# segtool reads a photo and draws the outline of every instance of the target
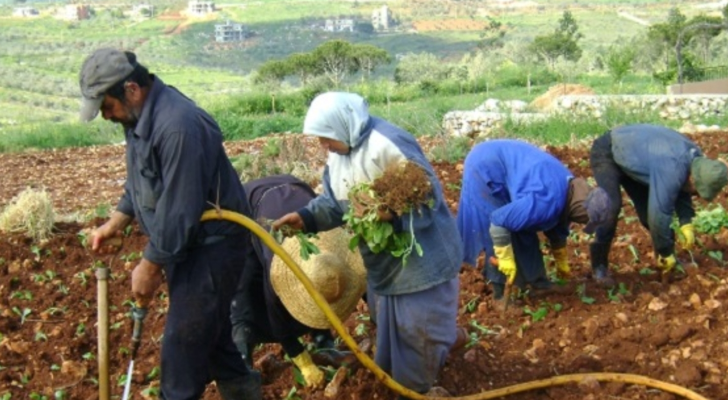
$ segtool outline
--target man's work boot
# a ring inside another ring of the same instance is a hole
[[[609,244],[594,242],[590,244],[590,252],[592,271],[592,276],[597,285],[604,288],[612,287],[616,284],[608,269],[608,260]]]
[[[493,294],[493,300],[492,304],[495,311],[501,313],[505,311],[507,307],[507,303],[511,299],[507,299],[504,294],[505,290],[505,284],[498,283],[492,282]]]
[[[261,391],[262,381],[261,376],[259,372],[251,370],[247,375],[235,379],[216,382],[218,390],[223,400],[262,400],[262,389]]]
[[[568,286],[564,285],[560,285],[552,282],[546,279],[543,279],[535,282],[530,283],[529,296],[534,298],[543,297],[550,295],[559,294],[564,294],[569,293],[570,290]]]
[[[456,339],[450,350],[450,352],[456,351],[466,346],[470,340],[470,336],[466,328],[459,325],[456,329]]]

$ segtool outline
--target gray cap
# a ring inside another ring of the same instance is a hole
[[[84,61],[80,75],[80,87],[83,98],[80,113],[80,117],[81,121],[86,122],[93,120],[98,114],[105,94],[107,90],[131,74],[135,67],[129,60],[124,51],[111,48],[103,48],[95,51]]]

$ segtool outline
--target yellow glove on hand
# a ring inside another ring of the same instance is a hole
[[[695,241],[695,233],[693,225],[690,223],[680,226],[680,230],[682,234],[682,238],[681,242],[683,249],[689,251],[693,248]]]
[[[568,262],[567,251],[566,247],[556,249],[552,248],[551,253],[554,257],[557,270],[557,275],[561,278],[569,278],[571,275],[571,270]]]
[[[323,386],[325,380],[324,374],[313,362],[309,353],[305,349],[302,353],[292,359],[294,363],[300,370],[306,383],[306,387],[319,387]]]
[[[671,271],[675,266],[677,262],[674,255],[672,255],[665,257],[658,255],[658,260],[657,258],[658,265],[663,271],[663,273],[667,273]]]
[[[498,261],[497,269],[506,276],[508,285],[513,284],[516,276],[516,265],[515,258],[511,244],[504,246],[494,246],[494,251]]]

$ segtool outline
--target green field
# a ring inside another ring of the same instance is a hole
[[[66,4],[61,1],[36,2],[28,0],[24,5],[36,7],[42,15],[37,18],[11,17],[16,2],[0,0],[0,124],[0,130],[45,122],[75,123],[79,97],[77,79],[82,59],[97,47],[112,46],[134,50],[141,61],[168,83],[176,86],[203,105],[224,102],[227,96],[240,96],[258,90],[251,83],[251,73],[265,61],[284,58],[294,52],[307,52],[332,39],[342,39],[353,43],[374,45],[385,49],[393,58],[412,53],[432,53],[446,62],[456,62],[475,49],[480,37],[479,31],[442,31],[414,32],[410,29],[412,21],[444,18],[485,20],[488,13],[507,26],[506,47],[522,48],[536,36],[553,31],[564,9],[572,12],[584,36],[580,43],[585,52],[578,70],[589,71],[591,63],[611,44],[624,42],[645,32],[646,27],[618,15],[620,10],[652,22],[664,21],[670,8],[679,3],[682,11],[690,17],[700,11],[693,6],[701,2],[644,0],[618,1],[595,0],[585,4],[565,0],[532,2],[532,7],[505,9],[489,9],[485,1],[450,2],[401,0],[387,2],[298,0],[226,1],[212,19],[171,19],[186,7],[185,1],[158,1],[153,20],[135,21],[121,14],[131,7],[103,1],[87,1],[96,12],[92,19],[74,22],[61,21],[53,17],[55,8]],[[351,17],[367,21],[373,9],[388,5],[400,23],[398,30],[379,34],[325,32],[313,26],[333,17]],[[576,69],[570,67],[561,73],[566,80],[588,79],[601,92],[655,92],[653,82],[644,83],[644,75],[636,75],[617,90],[603,73],[599,76],[570,73]],[[221,46],[214,41],[214,25],[228,20],[243,24],[253,34],[244,43]],[[527,91],[524,79],[522,88],[495,89],[489,96],[505,98]],[[397,65],[396,61],[376,71],[374,78],[391,80]],[[360,77],[353,76],[347,86],[357,82]],[[515,58],[511,61],[517,65],[521,62]]]

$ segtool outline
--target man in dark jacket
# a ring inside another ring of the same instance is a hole
[[[164,273],[168,285],[169,305],[162,344],[161,367],[161,399],[186,400],[201,398],[207,383],[214,379],[224,400],[261,399],[260,375],[249,371],[231,339],[230,306],[241,272],[240,261],[254,256],[252,246],[240,245],[250,242],[250,232],[237,224],[226,221],[200,222],[201,215],[215,204],[224,209],[250,214],[243,187],[223,148],[221,131],[214,120],[187,97],[152,74],[138,62],[134,53],[104,47],[94,52],[84,61],[80,76],[80,86],[83,97],[81,120],[90,122],[100,111],[104,119],[123,125],[126,142],[127,180],[119,204],[107,222],[95,230],[92,236],[92,249],[98,249],[104,241],[136,219],[149,240],[140,263],[133,269],[131,286],[138,307],[146,307],[153,298]]]
[[[673,215],[677,213],[685,249],[692,248],[695,238],[692,220],[695,214],[691,196],[696,194],[708,201],[712,200],[728,182],[728,169],[724,162],[706,158],[696,144],[678,132],[662,126],[639,124],[615,128],[594,141],[590,156],[591,167],[598,185],[606,190],[611,200],[608,223],[596,230],[596,237],[590,248],[593,273],[598,282],[606,286],[615,284],[608,271],[608,254],[616,231],[617,219],[622,205],[620,187],[624,188],[627,194],[632,200],[640,221],[649,231],[651,235],[658,266],[666,273],[673,269],[677,262],[675,256],[674,234],[671,226]]]
[[[329,329],[317,329],[304,325],[291,315],[275,291],[271,283],[271,265],[275,256],[268,246],[264,245],[259,237],[253,236],[253,246],[257,256],[246,265],[232,308],[233,339],[249,366],[252,361],[252,350],[256,344],[276,342],[280,343],[288,356],[294,361],[311,358],[299,340],[299,336],[310,334],[314,340],[317,348],[326,354],[329,360],[340,364],[348,354],[336,351],[333,337]],[[269,222],[306,205],[316,195],[309,185],[291,175],[275,175],[248,182],[244,185],[252,211],[253,219],[263,226],[268,226]],[[324,381],[324,374],[309,362],[301,367],[308,386],[321,386]]]

